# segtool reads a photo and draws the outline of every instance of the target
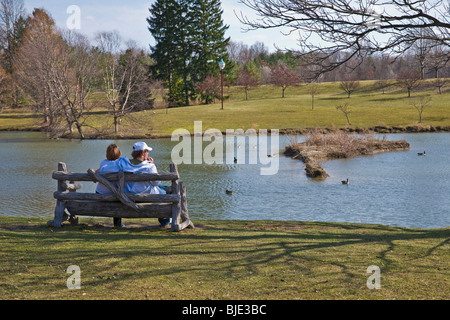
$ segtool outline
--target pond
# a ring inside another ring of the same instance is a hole
[[[291,137],[277,136],[280,152],[274,155],[279,165],[278,172],[272,175],[260,175],[263,164],[234,163],[230,164],[179,164],[179,173],[187,188],[189,214],[192,220],[209,219],[280,220],[340,222],[379,224],[403,227],[428,228],[448,227],[450,220],[450,133],[427,133],[423,134],[390,134],[386,137],[391,140],[407,139],[411,146],[410,151],[393,152],[342,160],[329,161],[321,164],[330,176],[326,181],[315,181],[305,176],[303,162],[283,156],[284,146],[290,143]],[[31,132],[0,132],[0,177],[0,216],[52,217],[56,201],[53,196],[57,182],[51,178],[52,171],[56,170],[58,161],[65,162],[70,172],[85,172],[90,168],[96,169],[105,156],[106,147],[111,143],[117,143],[124,155],[130,157],[132,144],[138,140],[48,140],[43,133]],[[153,149],[152,154],[159,171],[168,171],[172,148],[179,143],[166,139],[146,140]],[[95,191],[95,183],[82,182],[84,192]],[[252,152],[251,147],[239,146],[245,148],[247,156]],[[344,186],[340,181],[348,178],[350,183]],[[226,194],[225,190],[233,190],[233,195]],[[426,156],[416,155],[426,150]]]

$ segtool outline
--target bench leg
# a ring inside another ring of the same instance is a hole
[[[188,227],[194,228],[194,224],[190,221],[188,213],[187,205],[186,190],[184,183],[180,182],[179,186],[180,192],[180,203],[173,205],[172,212],[172,226],[171,231],[180,231]],[[179,222],[181,217],[181,223]]]
[[[48,227],[49,226],[52,226],[58,228],[60,228],[62,226],[62,222],[66,221],[68,218],[67,214],[65,212],[65,204],[63,201],[57,200],[56,208],[55,209],[54,220],[51,220],[47,222]]]
[[[171,231],[173,232],[180,231],[179,224],[181,213],[181,207],[180,203],[178,203],[172,205],[172,216]]]
[[[184,182],[180,182],[180,187],[181,207],[181,217],[182,223],[180,224],[181,230],[187,227],[192,228],[194,228],[194,224],[190,221],[189,216],[187,204],[186,189]]]

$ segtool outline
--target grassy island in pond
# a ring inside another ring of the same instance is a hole
[[[320,167],[319,163],[324,161],[343,158],[349,158],[357,156],[368,155],[384,152],[409,150],[409,144],[406,140],[392,141],[388,140],[384,137],[380,139],[373,134],[362,134],[358,135],[350,134],[341,130],[335,130],[330,132],[326,130],[315,129],[309,131],[306,135],[305,141],[301,143],[295,142],[286,147],[285,154],[295,158],[301,160],[305,163],[307,176],[319,179],[325,179],[329,175]]]

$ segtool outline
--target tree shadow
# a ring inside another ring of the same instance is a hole
[[[35,257],[35,264],[46,264],[49,260],[64,265],[77,264],[81,266],[101,264],[103,269],[87,281],[86,285],[103,285],[109,283],[112,279],[117,282],[158,277],[175,277],[188,274],[192,272],[211,275],[223,275],[231,279],[249,277],[260,269],[270,265],[285,265],[307,273],[310,265],[318,266],[326,265],[337,269],[336,273],[350,281],[355,277],[355,272],[348,262],[341,261],[342,255],[362,254],[357,250],[371,250],[367,262],[367,268],[375,260],[383,265],[384,272],[393,268],[399,263],[392,259],[392,255],[398,253],[399,241],[411,245],[418,240],[430,240],[430,246],[415,253],[411,259],[426,258],[450,243],[450,228],[434,229],[407,229],[385,226],[330,223],[296,223],[273,221],[262,224],[255,222],[238,222],[234,221],[226,225],[222,224],[196,223],[196,229],[173,233],[148,223],[128,223],[129,227],[124,229],[113,228],[108,225],[92,225],[82,224],[78,226],[65,225],[59,229],[49,228],[45,226],[0,227],[0,235],[2,230],[21,231],[8,235],[10,243],[31,241],[49,249],[44,257]],[[136,273],[124,271],[123,266],[135,259],[148,261],[148,266]],[[57,244],[68,243],[73,249],[67,250],[51,249]],[[152,262],[162,260],[167,261],[167,265],[153,268]],[[176,262],[181,258],[183,263]]]

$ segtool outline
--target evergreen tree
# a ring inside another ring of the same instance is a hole
[[[150,17],[146,19],[149,25],[148,29],[151,33],[155,40],[156,44],[150,47],[152,52],[151,57],[156,63],[152,70],[155,77],[166,82],[169,90],[169,100],[176,103],[175,98],[179,93],[174,91],[180,86],[176,86],[182,76],[185,63],[184,58],[186,54],[186,41],[185,37],[186,23],[185,19],[187,11],[187,6],[184,1],[176,0],[158,0],[150,7]]]
[[[227,48],[230,38],[225,38],[225,33],[229,26],[223,24],[222,16],[223,12],[220,0],[192,0],[190,7],[192,14],[191,37],[191,41],[193,48],[193,59],[191,63],[191,74],[194,82],[202,82],[207,76],[219,74],[218,62],[222,59],[226,64],[226,70],[230,70],[232,66],[227,50]]]
[[[223,24],[220,0],[157,0],[149,9],[151,16],[147,19],[149,30],[157,43],[151,47],[153,59],[156,63],[152,72],[157,78],[166,81],[169,91],[169,99],[173,103],[189,105],[189,99],[195,97],[195,85],[205,80],[207,76],[219,74],[218,62],[222,59],[226,62],[226,70],[232,69],[232,63],[229,59],[227,49],[229,38],[225,39],[225,33],[228,27]]]

